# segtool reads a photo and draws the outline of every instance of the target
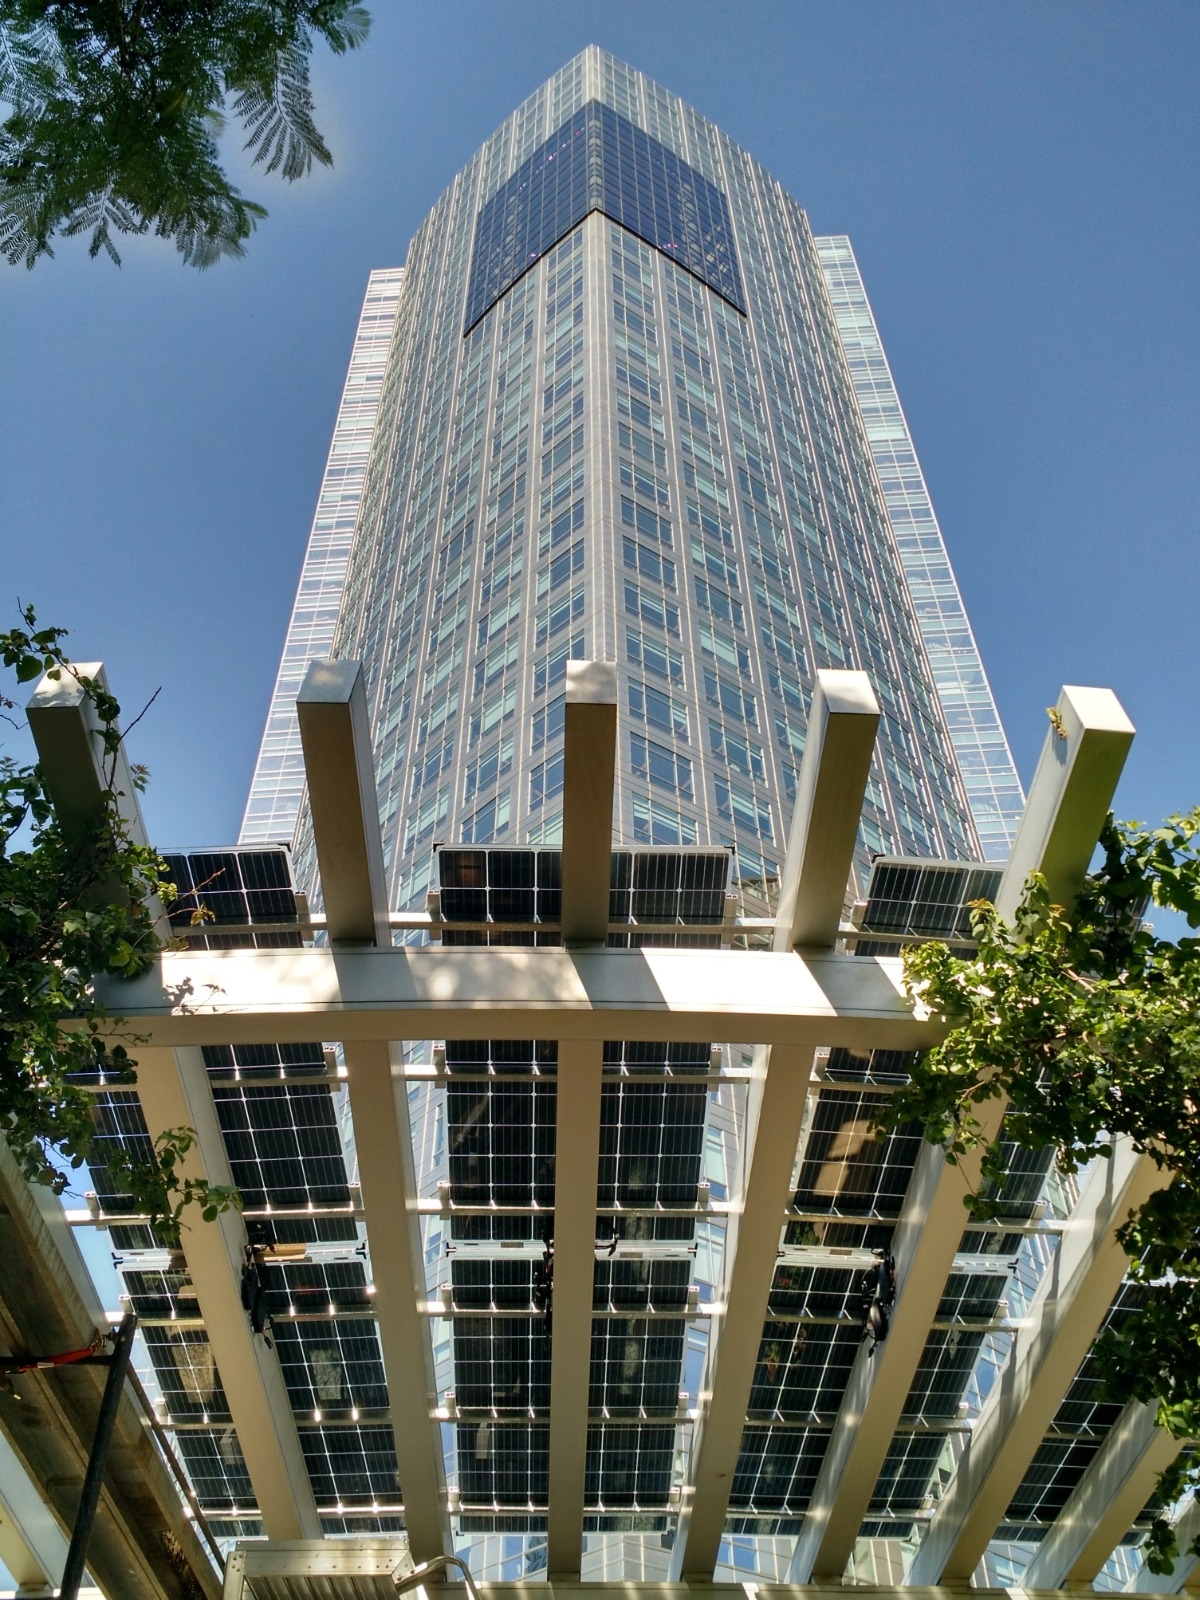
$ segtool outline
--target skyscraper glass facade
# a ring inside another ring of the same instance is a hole
[[[1022,790],[970,626],[849,239],[837,236],[817,238],[815,243],[910,594],[985,859],[1004,861],[1011,847],[1023,805]]]
[[[729,844],[740,881],[769,882],[779,869],[814,671],[821,666],[865,668],[882,696],[883,728],[864,817],[860,869],[871,852],[970,857],[980,850],[876,476],[812,234],[802,211],[748,155],[681,101],[601,52],[589,49],[528,100],[461,172],[413,239],[335,650],[365,660],[374,726],[386,853],[395,905],[420,906],[435,877],[435,842],[553,842],[557,835],[563,679],[568,658],[615,660],[621,673],[618,840],[630,844]]]
[[[803,211],[749,155],[674,95],[592,47],[526,100],[455,179],[412,240],[402,284],[388,283],[394,326],[363,351],[370,384],[352,418],[357,532],[345,555],[349,500],[339,503],[336,552],[311,544],[304,580],[320,598],[320,627],[298,605],[242,840],[277,837],[302,792],[299,744],[288,707],[307,657],[329,653],[364,661],[391,907],[419,911],[437,889],[446,944],[480,938],[450,927],[456,915],[510,924],[490,941],[532,943],[557,891],[566,663],[583,657],[617,663],[620,686],[613,905],[688,904],[687,922],[719,924],[730,887],[754,910],[770,904],[783,857],[816,670],[860,667],[870,675],[883,711],[850,889],[862,898],[876,854],[978,860],[1004,829],[961,776],[989,733],[934,667],[893,520],[882,427],[869,431],[843,260],[813,239]],[[482,1576],[521,1577],[545,1562],[550,1331],[538,1317],[538,1266],[554,1204],[557,1053],[553,1043],[412,1041],[405,1051],[429,1291],[447,1310],[430,1321],[455,1530]],[[749,1054],[730,1044],[692,1047],[612,1040],[606,1044],[597,1233],[611,1228],[614,1256],[597,1260],[584,1515],[594,1576],[658,1576],[675,1525],[723,1270],[724,1218],[704,1208],[734,1191]],[[863,1132],[902,1064],[833,1052],[806,1131],[730,1506],[729,1545],[795,1536],[859,1342],[854,1271],[812,1263],[810,1249],[876,1247],[890,1239],[919,1141],[914,1129],[879,1146]],[[915,1407],[923,1430],[896,1440],[873,1511],[884,1534],[910,1526],[957,1419],[980,1339],[933,1340]],[[386,1462],[357,1505],[355,1527],[390,1526],[401,1484],[381,1490]],[[965,1273],[947,1287],[947,1304],[996,1302],[1005,1278]],[[301,887],[317,889],[310,827],[300,813],[295,866]]]
[[[239,838],[241,845],[289,842],[292,836],[305,785],[295,701],[308,661],[326,657],[331,651],[349,556],[403,278],[403,269],[372,271],[358,325],[283,652]]]

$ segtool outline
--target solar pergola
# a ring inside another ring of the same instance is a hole
[[[613,911],[631,869],[612,855],[617,700],[615,668],[572,662],[567,675],[562,845],[501,891],[477,875],[458,915],[474,929],[456,940],[446,905],[438,943],[395,942],[431,923],[388,907],[362,669],[344,660],[311,666],[298,702],[323,907],[323,942],[226,947],[219,922],[188,948],[166,948],[142,977],[99,985],[116,1030],[137,1037],[137,1104],[112,1101],[113,1130],[194,1127],[188,1175],[244,1185],[252,1166],[247,1081],[297,1086],[316,1128],[334,1079],[348,1090],[359,1187],[288,1207],[268,1192],[213,1224],[187,1223],[182,1254],[143,1283],[146,1338],[196,1336],[198,1365],[237,1440],[241,1473],[268,1542],[238,1549],[226,1578],[228,1596],[393,1594],[410,1567],[453,1557],[452,1520],[525,1510],[547,1537],[546,1575],[556,1589],[579,1584],[585,1533],[610,1509],[672,1514],[668,1595],[711,1582],[731,1517],[792,1538],[791,1584],[840,1584],[860,1538],[921,1514],[928,1525],[906,1582],[917,1589],[968,1584],[990,1540],[1037,1527],[1027,1589],[1089,1585],[1150,1503],[1157,1474],[1179,1451],[1143,1407],[1099,1404],[1087,1357],[1100,1327],[1121,1314],[1125,1260],[1114,1231],[1160,1180],[1155,1165],[1123,1144],[1091,1173],[1052,1232],[1058,1249],[1020,1318],[1008,1317],[998,1261],[1039,1225],[1036,1207],[1016,1205],[1001,1242],[973,1243],[962,1201],[979,1176],[915,1137],[899,1143],[866,1211],[813,1201],[812,1164],[844,1162],[845,1136],[902,1072],[902,1054],[936,1043],[940,1027],[905,995],[899,955],[881,953],[844,919],[846,890],[880,711],[864,673],[819,672],[775,915],[737,920],[711,874],[654,927]],[[1011,918],[1030,871],[1044,872],[1054,899],[1069,904],[1081,885],[1134,731],[1111,691],[1064,688],[995,902]],[[720,1068],[712,1044],[731,1039],[748,1048],[739,1171],[723,1202],[695,1183],[633,1195],[611,1132],[619,1093],[649,1094],[639,1115],[690,1129]],[[415,1167],[408,1088],[436,1078],[467,1124],[498,1128],[497,1095],[528,1131],[523,1184],[504,1192],[452,1164],[449,1193],[422,1195]],[[63,821],[90,814],[111,777],[135,834],[145,837],[128,771],[103,769],[87,696],[67,678],[39,685],[29,710],[40,756]],[[400,1492],[384,1507],[404,1529],[407,1557],[384,1536],[315,1545],[345,1505],[322,1502],[320,1485],[338,1450],[381,1451]],[[319,1322],[345,1367],[375,1361],[373,1401],[341,1416],[297,1406],[297,1372],[319,1391],[320,1369],[304,1329]],[[872,1349],[857,1325],[857,1284],[880,1216],[897,1266],[888,1336]],[[266,1259],[291,1306],[265,1338],[244,1306],[243,1278],[257,1218],[274,1223]],[[1002,1327],[1012,1340],[1004,1370],[968,1426],[948,1424],[984,1336]],[[702,1308],[689,1289],[689,1230],[713,1214],[725,1223],[720,1289]],[[434,1212],[457,1221],[454,1283],[430,1292],[420,1220]],[[666,1408],[660,1390],[677,1383],[684,1322],[703,1315],[709,1328],[699,1392]],[[636,1331],[637,1397],[623,1412],[611,1371],[604,1318]],[[438,1392],[433,1327],[447,1318],[454,1326],[461,1393]],[[209,1418],[194,1409],[192,1480],[221,1465]],[[952,1432],[955,1445],[940,1496],[910,1507],[905,1483],[927,1487]],[[454,1495],[446,1483],[445,1429],[468,1441]],[[1137,1574],[1137,1588],[1177,1592],[1193,1575],[1183,1560],[1168,1581]],[[113,1199],[107,1222],[135,1246],[140,1224]],[[265,927],[278,885],[247,883]],[[545,1240],[553,1238],[552,1322],[546,1326]],[[1006,1108],[993,1100],[981,1112],[996,1135]],[[403,1046],[438,1040],[431,1066]],[[461,860],[443,891],[443,902],[465,887]],[[203,861],[179,864],[203,885]],[[321,1309],[295,1316],[305,1292]]]

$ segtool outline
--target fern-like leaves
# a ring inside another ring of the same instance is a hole
[[[263,163],[268,173],[277,171],[290,182],[309,174],[314,160],[329,167],[333,159],[315,123],[306,45],[297,40],[284,47],[277,55],[274,79],[268,86],[256,83],[240,91],[234,103],[234,112],[241,118],[249,134],[244,148],[253,152],[254,163]]]

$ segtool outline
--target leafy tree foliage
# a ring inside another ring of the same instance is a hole
[[[0,100],[10,111],[0,128],[0,248],[10,263],[33,266],[57,235],[89,234],[92,257],[103,251],[119,265],[114,235],[149,233],[173,240],[186,262],[199,268],[244,252],[243,243],[267,211],[234,188],[221,166],[217,142],[228,105],[242,124],[254,161],[292,181],[332,159],[315,121],[308,63],[316,36],[340,54],[363,42],[369,15],[353,0],[0,0]]]
[[[195,1201],[208,1221],[237,1200],[236,1190],[180,1177],[177,1166],[196,1140],[191,1128],[166,1130],[145,1159],[97,1137],[93,1093],[85,1085],[101,1073],[123,1085],[136,1082],[135,1064],[124,1046],[101,1037],[105,1013],[91,989],[94,974],[135,975],[148,967],[161,945],[147,899],[174,897],[157,852],[131,841],[111,785],[119,743],[119,705],[100,683],[76,673],[62,650],[63,629],[38,629],[33,610],[25,610],[25,627],[0,634],[0,660],[25,684],[46,673],[75,676],[95,706],[111,777],[100,813],[84,832],[67,835],[57,821],[39,769],[0,755],[0,1130],[26,1178],[64,1192],[69,1170],[88,1164],[104,1170],[118,1191],[131,1194],[169,1242],[177,1238],[183,1208]],[[16,707],[0,695],[0,707],[9,715]],[[77,1024],[68,1032],[61,1027],[68,1017]]]
[[[1129,1275],[1143,1287],[1144,1307],[1099,1341],[1097,1353],[1107,1391],[1119,1399],[1156,1402],[1158,1423],[1182,1441],[1200,1437],[1200,938],[1159,938],[1140,921],[1147,902],[1184,915],[1190,928],[1200,927],[1200,814],[1198,810],[1152,830],[1108,823],[1101,839],[1105,861],[1071,909],[1051,904],[1043,878],[1032,876],[1014,927],[1007,926],[987,901],[973,908],[976,952],[964,958],[936,941],[905,952],[905,972],[910,995],[953,1026],[945,1041],[914,1063],[910,1085],[892,1097],[886,1113],[888,1127],[916,1117],[953,1162],[982,1145],[982,1184],[969,1205],[979,1215],[997,1215],[998,1202],[986,1200],[1003,1168],[1000,1145],[983,1141],[974,1111],[985,1099],[1007,1096],[1006,1136],[1031,1149],[1053,1148],[1067,1173],[1112,1154],[1114,1138],[1125,1136],[1163,1170],[1168,1183],[1127,1219],[1118,1236],[1130,1259]],[[1152,1572],[1169,1572],[1177,1551],[1173,1531],[1161,1517],[1152,1529],[1147,1558]],[[1200,1487],[1200,1463],[1187,1456],[1160,1480],[1160,1494],[1170,1503],[1188,1487]]]

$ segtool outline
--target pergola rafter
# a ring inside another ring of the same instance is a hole
[[[923,1146],[911,1178],[893,1247],[897,1265],[897,1295],[887,1340],[872,1353],[866,1345],[859,1351],[847,1387],[837,1428],[825,1455],[788,1574],[794,1583],[841,1576],[851,1555],[925,1346],[964,1226],[964,1198],[978,1186],[981,1153],[955,1166],[947,1162],[940,1147]],[[1080,890],[1133,736],[1132,726],[1111,691],[1069,688],[1062,691],[1056,714],[1060,721],[1049,729],[1017,837],[996,898],[997,910],[1011,920],[1030,872],[1044,872],[1054,899],[1069,905]],[[998,1136],[1005,1108],[1002,1096],[977,1108],[981,1131],[987,1140]]]
[[[227,1211],[212,1225],[184,1218],[183,1248],[246,1465],[269,1538],[318,1538],[321,1526],[277,1354],[253,1332],[241,1304],[241,1279],[247,1235],[240,1213]],[[46,784],[65,831],[84,825],[95,816],[106,792],[112,793],[131,837],[137,843],[148,842],[135,784],[122,747],[113,756],[104,752],[92,701],[76,678],[65,673],[58,679],[42,678],[28,704],[28,714]],[[233,1180],[208,1077],[199,1049],[138,1043],[139,1077],[136,1090],[151,1137],[166,1128],[192,1127],[198,1139],[180,1164],[180,1175],[224,1186]],[[79,675],[103,681],[103,668],[98,663],[78,665]]]

